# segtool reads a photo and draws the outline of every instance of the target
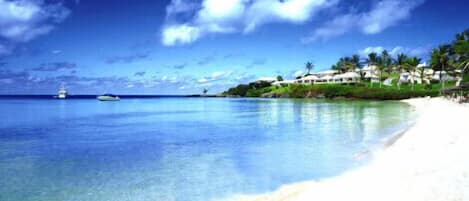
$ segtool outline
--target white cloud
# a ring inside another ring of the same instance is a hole
[[[376,34],[390,27],[395,25],[401,21],[407,19],[410,15],[412,10],[424,3],[424,0],[381,0],[372,6],[370,10],[366,12],[354,12],[338,16],[327,22],[321,27],[317,28],[312,34],[302,39],[303,42],[311,42],[319,40],[326,40],[332,37],[338,36],[355,29],[365,34]]]
[[[357,16],[353,14],[347,14],[345,15],[339,16],[326,23],[326,24],[321,27],[317,28],[313,33],[312,35],[302,38],[302,42],[305,43],[313,42],[317,40],[325,40],[332,37],[339,36],[344,34],[351,29],[356,26],[354,22],[358,21],[359,20],[358,16]]]
[[[358,51],[361,56],[365,56],[365,58],[369,54],[374,52],[375,53],[381,53],[384,49],[385,51],[385,48],[381,46],[375,46],[373,47],[367,47],[363,49]]]
[[[53,25],[62,21],[69,15],[70,11],[60,4],[46,4],[41,1],[25,0],[8,1],[4,0],[0,0],[0,10],[2,11],[0,14],[0,36],[6,39],[23,42],[28,41],[40,35],[47,33],[53,29]]]
[[[384,50],[388,50],[389,54],[395,57],[396,56],[401,53],[408,54],[406,55],[412,56],[416,56],[423,57],[427,56],[430,52],[431,47],[421,47],[411,48],[399,46],[392,47],[374,46],[370,46],[372,47],[367,47],[358,51],[360,55],[360,56],[367,57],[369,53],[375,52],[376,53],[380,54]]]
[[[220,71],[214,72],[208,76],[206,76],[197,80],[197,81],[199,84],[203,84],[212,82],[217,81],[228,78],[232,75],[234,71],[230,70],[231,71]]]
[[[185,44],[190,43],[196,40],[200,37],[200,29],[197,27],[190,26],[190,25],[183,24],[181,25],[174,25],[166,27],[164,29],[162,34],[163,38],[162,43],[167,46],[171,46],[179,44]]]
[[[0,0],[0,40],[7,41],[12,46],[12,44],[26,42],[31,40],[37,37],[48,33],[53,30],[55,25],[61,22],[69,15],[70,11],[61,4],[48,4],[41,0],[13,0],[9,1],[5,0]]]
[[[247,0],[203,0],[200,4],[196,5],[192,2],[183,0],[173,0],[167,7],[166,23],[163,27],[162,36],[162,43],[167,46],[191,43],[208,34],[223,33],[239,33],[237,32],[249,33],[253,31],[264,24],[277,22],[304,23],[313,17],[318,11],[336,4],[339,0],[286,0],[282,1],[274,0],[259,0],[255,1]],[[185,20],[179,23],[181,14]]]

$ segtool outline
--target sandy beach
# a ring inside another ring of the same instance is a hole
[[[273,192],[261,195],[240,195],[228,200],[253,201],[302,201],[317,200],[326,201],[349,200],[374,201],[378,200],[395,201],[458,201],[469,200],[469,105],[460,105],[441,98],[421,98],[403,101],[414,106],[418,114],[416,123],[405,132],[400,139],[387,148],[374,153],[372,161],[363,167],[345,173],[335,177],[318,181],[311,181],[287,185]]]

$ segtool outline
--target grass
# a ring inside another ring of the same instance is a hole
[[[379,84],[375,83],[372,87],[367,83],[360,83],[355,85],[328,84],[314,85],[292,85],[281,87],[269,88],[268,92],[276,94],[294,98],[316,97],[335,98],[339,97],[348,98],[364,99],[387,100],[397,100],[415,97],[434,96],[439,96],[439,90],[442,85],[438,83],[429,85],[419,84],[415,84],[413,91],[411,85],[401,85],[400,89],[398,89],[397,85],[391,86],[385,86],[379,87]],[[444,86],[449,86],[454,85],[454,81],[453,83],[448,83]]]
[[[367,82],[348,85],[349,84],[327,84],[307,85],[295,84],[284,86],[248,85],[239,85],[225,92],[224,95],[236,95],[244,97],[260,97],[264,94],[268,94],[273,97],[309,98],[316,98],[320,97],[331,98],[345,98],[362,99],[385,100],[397,100],[415,97],[434,96],[440,95],[441,83],[423,84],[415,84],[413,88],[411,84],[401,84],[400,90],[395,82],[392,86],[387,86],[383,85],[379,88],[379,83],[374,83],[371,85]],[[455,82],[454,81],[445,83],[445,87],[454,86]]]

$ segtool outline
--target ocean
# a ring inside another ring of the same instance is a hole
[[[0,201],[205,201],[226,199],[241,194],[254,194],[272,191],[286,184],[310,180],[328,178],[359,167],[370,161],[364,154],[383,147],[387,139],[409,126],[414,118],[413,108],[403,103],[390,101],[346,101],[291,99],[197,98],[179,97],[126,97],[118,102],[101,102],[89,97],[61,100],[35,96],[0,97]]]

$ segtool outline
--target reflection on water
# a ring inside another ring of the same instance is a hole
[[[332,176],[365,163],[353,156],[357,153],[370,148],[394,132],[406,126],[412,114],[409,106],[396,102],[333,101],[296,100],[292,99],[232,99],[160,98],[156,99],[132,99],[109,103],[92,100],[0,100],[1,117],[0,131],[0,201],[33,201],[41,200],[54,201],[94,200],[98,201],[151,200],[173,200],[182,201],[215,200],[239,193],[257,193],[269,191],[287,183]]]

